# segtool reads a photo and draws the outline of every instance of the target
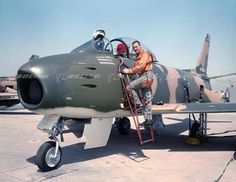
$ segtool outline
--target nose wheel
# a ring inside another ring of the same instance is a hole
[[[62,136],[61,137],[61,141],[63,142],[64,140],[62,131],[64,126],[64,122],[63,118],[59,118],[57,122],[53,125],[52,129],[48,130],[49,135],[49,139],[53,140],[52,141],[48,141],[42,144],[39,148],[36,155],[36,164],[40,170],[41,170],[44,172],[50,171],[55,169],[59,166],[62,156],[62,152],[61,148],[59,144],[58,135]]]
[[[53,170],[57,168],[60,162],[62,157],[62,153],[61,149],[59,145],[57,147],[57,143],[53,141],[48,141],[41,145],[37,152],[36,157],[36,163],[40,170],[44,171],[44,172]]]

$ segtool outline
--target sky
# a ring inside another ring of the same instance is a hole
[[[236,0],[125,0],[101,0],[97,1],[91,0],[0,0],[0,76],[13,75],[17,73],[18,68],[28,60],[33,53],[41,57],[56,54],[68,53],[76,47],[92,38],[92,34],[96,29],[101,28],[105,30],[108,39],[125,36],[134,38],[142,42],[153,51],[161,64],[175,67],[181,69],[194,68],[196,64],[205,37],[208,32],[211,36],[211,42],[208,67],[208,74],[212,76],[229,73],[236,72]]]

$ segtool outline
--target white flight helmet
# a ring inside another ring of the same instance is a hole
[[[105,31],[101,29],[96,30],[93,34],[93,39],[95,39],[96,41],[96,39],[105,37]]]

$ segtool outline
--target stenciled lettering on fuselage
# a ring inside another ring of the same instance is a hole
[[[108,56],[96,56],[96,58],[99,62],[100,64],[104,64],[115,65],[112,61],[112,57]]]
[[[61,73],[56,75],[57,83],[63,81],[71,79],[99,79],[101,76],[101,74],[69,74]]]

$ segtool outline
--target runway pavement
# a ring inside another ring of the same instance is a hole
[[[166,127],[161,129],[159,135],[155,134],[155,142],[146,144],[139,146],[136,130],[132,129],[129,135],[121,136],[114,125],[107,147],[87,150],[83,150],[83,144],[78,144],[78,138],[72,133],[66,133],[64,136],[65,142],[61,144],[63,153],[61,165],[58,169],[53,171],[44,173],[39,171],[35,163],[35,155],[40,145],[48,140],[47,134],[36,129],[37,125],[43,116],[39,115],[31,114],[24,110],[16,110],[12,113],[0,113],[0,181],[20,182],[29,181],[111,181],[163,181],[189,181],[193,182],[206,181],[236,181],[236,156],[235,152],[236,148],[236,137],[232,137],[236,134],[236,123],[236,114],[208,114],[208,134],[218,134],[210,137],[207,142],[199,146],[190,146],[185,144],[185,140],[188,134],[188,128],[187,115],[181,115],[173,114],[164,116],[164,120]]]

